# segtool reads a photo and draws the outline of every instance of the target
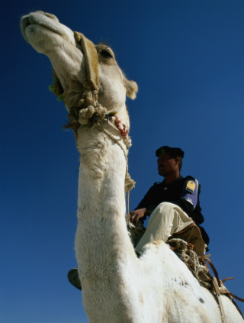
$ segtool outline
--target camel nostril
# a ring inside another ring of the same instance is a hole
[[[42,13],[47,17],[56,21],[59,22],[58,18],[54,15],[53,14],[41,12]]]

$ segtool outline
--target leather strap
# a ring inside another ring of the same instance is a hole
[[[98,62],[98,56],[96,48],[94,44],[81,33],[74,31],[74,36],[76,40],[79,44],[81,44],[86,61],[87,80],[86,78],[86,80],[88,84],[92,91],[97,90],[98,90],[100,85],[99,83]]]
[[[231,280],[235,278],[233,277],[228,277],[230,278],[226,278],[222,280],[223,283],[228,280]]]
[[[220,293],[223,294],[229,294],[233,297],[242,302],[244,302],[244,299],[240,298],[233,294],[228,291],[224,291]],[[233,277],[228,277],[230,278],[226,278],[222,280],[223,283],[228,280],[231,280],[235,278]]]
[[[227,291],[220,291],[220,294],[229,294],[233,297],[242,302],[244,302],[244,299],[240,298],[226,290]]]
[[[173,233],[172,236],[176,236],[180,235],[188,230],[193,227],[197,225],[193,223],[191,224],[185,228],[180,231]]]
[[[221,319],[222,323],[227,323],[226,320],[224,309],[222,301],[220,294],[220,292],[217,281],[216,277],[213,277],[213,284],[215,288],[216,294],[217,292],[217,298],[219,305],[220,312],[221,316]]]
[[[211,267],[214,273],[218,283],[218,286],[221,287],[221,284],[218,273],[215,267],[210,259],[206,257],[205,259],[209,262],[209,264]]]

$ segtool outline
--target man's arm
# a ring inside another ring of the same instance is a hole
[[[174,201],[170,202],[173,203],[177,205],[182,208],[182,210],[188,214],[196,223],[196,224],[200,224],[204,222],[204,219],[201,213],[200,203],[199,202],[200,186],[197,180],[192,178],[193,179],[188,178],[185,182],[181,195],[179,200]]]
[[[138,219],[145,220],[147,215],[150,215],[155,208],[156,208],[159,203],[161,203],[160,198],[161,197],[156,193],[155,185],[151,187],[142,200],[138,205],[134,211],[130,212],[130,219],[133,224],[136,225],[137,225]]]
[[[146,217],[146,216],[151,214],[151,211],[146,208],[140,208],[142,209],[137,209],[131,212],[130,213],[130,221],[136,226],[137,226],[138,220],[143,218]]]

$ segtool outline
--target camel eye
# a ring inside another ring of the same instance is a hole
[[[106,50],[102,50],[100,53],[100,55],[107,59],[110,59],[114,57],[110,54],[110,52]]]

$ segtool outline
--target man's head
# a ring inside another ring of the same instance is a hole
[[[175,174],[179,174],[180,171],[182,166],[182,159],[184,156],[184,152],[179,148],[173,148],[166,146],[164,146],[159,148],[156,152],[156,156],[158,157],[158,162],[157,160],[158,165],[158,169],[159,175],[166,177],[167,176],[174,173]]]

